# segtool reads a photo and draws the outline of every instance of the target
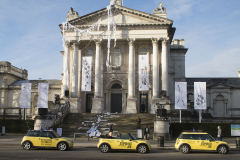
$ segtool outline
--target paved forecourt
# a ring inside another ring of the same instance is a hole
[[[18,145],[20,146],[22,139],[25,134],[7,134],[4,136],[0,136],[0,145]],[[75,141],[74,139],[74,147],[89,148],[97,148],[98,138],[90,138],[88,142],[87,136],[83,138],[77,137]],[[149,143],[151,144],[152,149],[161,149],[159,150],[170,149],[175,150],[174,145],[175,147],[175,142],[176,138],[173,138],[173,140],[164,142],[164,147],[159,147],[158,145],[158,141],[150,140],[149,139]],[[230,150],[233,151],[237,150],[240,151],[240,148],[236,148],[236,143],[235,138],[223,138],[223,140],[227,142],[230,147]],[[69,137],[72,138],[73,141],[73,137]]]

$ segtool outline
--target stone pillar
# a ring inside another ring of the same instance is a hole
[[[68,90],[69,90],[69,51],[70,45],[69,41],[66,41],[64,49],[64,64],[62,65],[64,65],[63,69],[64,67],[63,77],[63,81],[62,96],[60,97],[64,97],[65,95],[65,91]]]
[[[80,97],[81,97],[81,78],[82,64],[82,54],[81,50],[78,50],[78,85],[77,96]]]
[[[152,38],[153,52],[153,69],[152,78],[153,76],[152,81],[153,79],[152,85],[153,95],[153,99],[159,98],[159,63],[158,44],[159,40],[156,38]]]
[[[126,113],[137,113],[136,106],[135,89],[135,65],[134,60],[135,56],[134,52],[134,45],[135,39],[132,39],[128,38],[129,50],[129,62],[128,79],[128,93],[127,106]]]
[[[72,72],[72,78],[71,76],[72,84],[72,90],[71,88],[72,92],[71,97],[73,98],[77,98],[78,81],[78,56],[79,42],[76,41],[73,43],[74,45],[73,60],[72,63],[73,61]]]
[[[101,84],[102,86],[101,79],[101,46],[102,40],[95,40],[96,48],[95,65],[95,82],[93,104],[91,113],[101,113]]]
[[[167,50],[167,39],[163,39],[162,42],[162,53],[161,57],[162,69],[162,90],[166,91],[166,96],[168,96],[168,65]]]

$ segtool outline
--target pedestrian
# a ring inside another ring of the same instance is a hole
[[[217,140],[222,141],[222,131],[221,126],[218,126],[218,131]]]
[[[50,124],[47,129],[48,130],[53,130],[53,128]]]
[[[109,126],[109,132],[113,132],[113,127],[111,123]]]
[[[140,120],[139,115],[136,120],[137,128],[138,129],[140,129],[141,125],[141,118]]]
[[[150,130],[147,125],[145,125],[144,134],[144,140],[149,140],[149,136]]]

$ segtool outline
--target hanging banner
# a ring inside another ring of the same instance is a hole
[[[39,96],[38,97],[38,101],[37,108],[48,108],[48,98],[49,84],[47,83],[39,83],[38,86],[38,92]]]
[[[31,88],[32,84],[30,83],[22,83],[21,90],[21,99],[20,108],[30,108],[31,106]]]
[[[82,88],[81,86],[82,91],[91,91],[91,78],[92,62],[92,57],[83,57],[82,62]]]
[[[206,82],[194,82],[194,109],[206,109]]]
[[[187,82],[175,82],[175,109],[187,109]]]
[[[149,89],[149,82],[148,67],[148,55],[139,55],[139,91],[148,91]]]

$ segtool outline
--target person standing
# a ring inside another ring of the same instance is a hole
[[[222,140],[222,131],[221,126],[218,126],[218,131],[217,140],[223,141]]]
[[[138,129],[140,129],[141,125],[141,118],[140,120],[139,115],[136,120],[137,128]]]
[[[150,130],[147,125],[145,125],[144,134],[144,140],[149,140],[149,136]]]

